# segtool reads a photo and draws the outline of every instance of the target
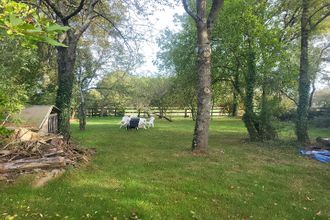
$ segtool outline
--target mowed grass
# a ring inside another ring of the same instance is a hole
[[[194,155],[190,152],[193,124],[190,120],[176,120],[171,123],[166,121],[156,120],[156,127],[149,130],[127,131],[118,127],[119,118],[99,118],[88,120],[87,131],[79,132],[77,124],[73,124],[73,139],[83,147],[93,147],[97,149],[97,153],[89,164],[76,169],[70,169],[64,175],[41,188],[35,189],[31,187],[32,176],[20,178],[17,182],[11,185],[0,185],[0,219],[16,215],[16,219],[132,219],[137,218],[142,219],[315,219],[330,219],[330,165],[299,156],[297,147],[290,144],[290,138],[294,138],[294,131],[291,125],[281,125],[283,141],[266,143],[250,143],[246,141],[247,134],[241,120],[224,118],[211,121],[209,148],[209,155]],[[320,135],[330,136],[330,130],[314,129],[310,132],[313,138]]]

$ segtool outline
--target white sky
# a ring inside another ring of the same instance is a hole
[[[177,30],[180,28],[175,25],[174,18],[176,14],[182,15],[184,12],[184,7],[180,4],[173,8],[169,7],[165,7],[164,10],[161,10],[149,17],[149,24],[151,27],[152,33],[148,33],[151,34],[150,41],[146,42],[142,42],[140,46],[141,48],[140,53],[144,55],[144,61],[146,62],[136,69],[135,73],[139,75],[144,75],[148,76],[157,74],[159,72],[157,67],[152,63],[156,58],[157,53],[159,50],[156,40],[161,36],[162,31],[168,28],[172,30]]]

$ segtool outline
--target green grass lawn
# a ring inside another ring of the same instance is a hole
[[[43,187],[36,189],[31,187],[32,176],[20,178],[17,182],[11,185],[0,185],[0,219],[16,215],[16,219],[129,219],[134,217],[134,213],[141,219],[283,219],[330,219],[330,166],[298,155],[298,148],[289,144],[294,135],[293,127],[289,125],[281,125],[283,141],[266,143],[246,143],[247,133],[241,121],[227,118],[212,120],[211,126],[209,155],[195,156],[190,152],[193,124],[191,120],[176,120],[172,123],[165,121],[156,120],[156,127],[152,129],[135,131],[120,130],[118,124],[119,118],[102,118],[88,121],[87,130],[83,132],[79,131],[77,125],[73,124],[73,137],[81,146],[97,148],[97,152],[90,164],[76,169],[71,169],[62,176]],[[311,136],[330,136],[330,130],[312,129]]]

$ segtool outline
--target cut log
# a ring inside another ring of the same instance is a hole
[[[325,138],[317,137],[316,140],[318,145],[323,146],[325,146],[330,147],[330,138]]]
[[[15,160],[10,162],[2,163],[0,165],[0,173],[4,173],[16,171],[31,170],[36,169],[57,168],[63,167],[66,165],[64,157],[50,157],[50,158],[30,159],[23,159]]]

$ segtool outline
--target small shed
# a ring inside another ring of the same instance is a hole
[[[19,119],[21,122],[22,127],[26,127],[40,134],[44,135],[50,133],[57,133],[58,131],[58,116],[60,112],[58,108],[53,105],[33,105],[28,107],[27,107],[20,112],[20,113],[15,116],[15,118]]]

